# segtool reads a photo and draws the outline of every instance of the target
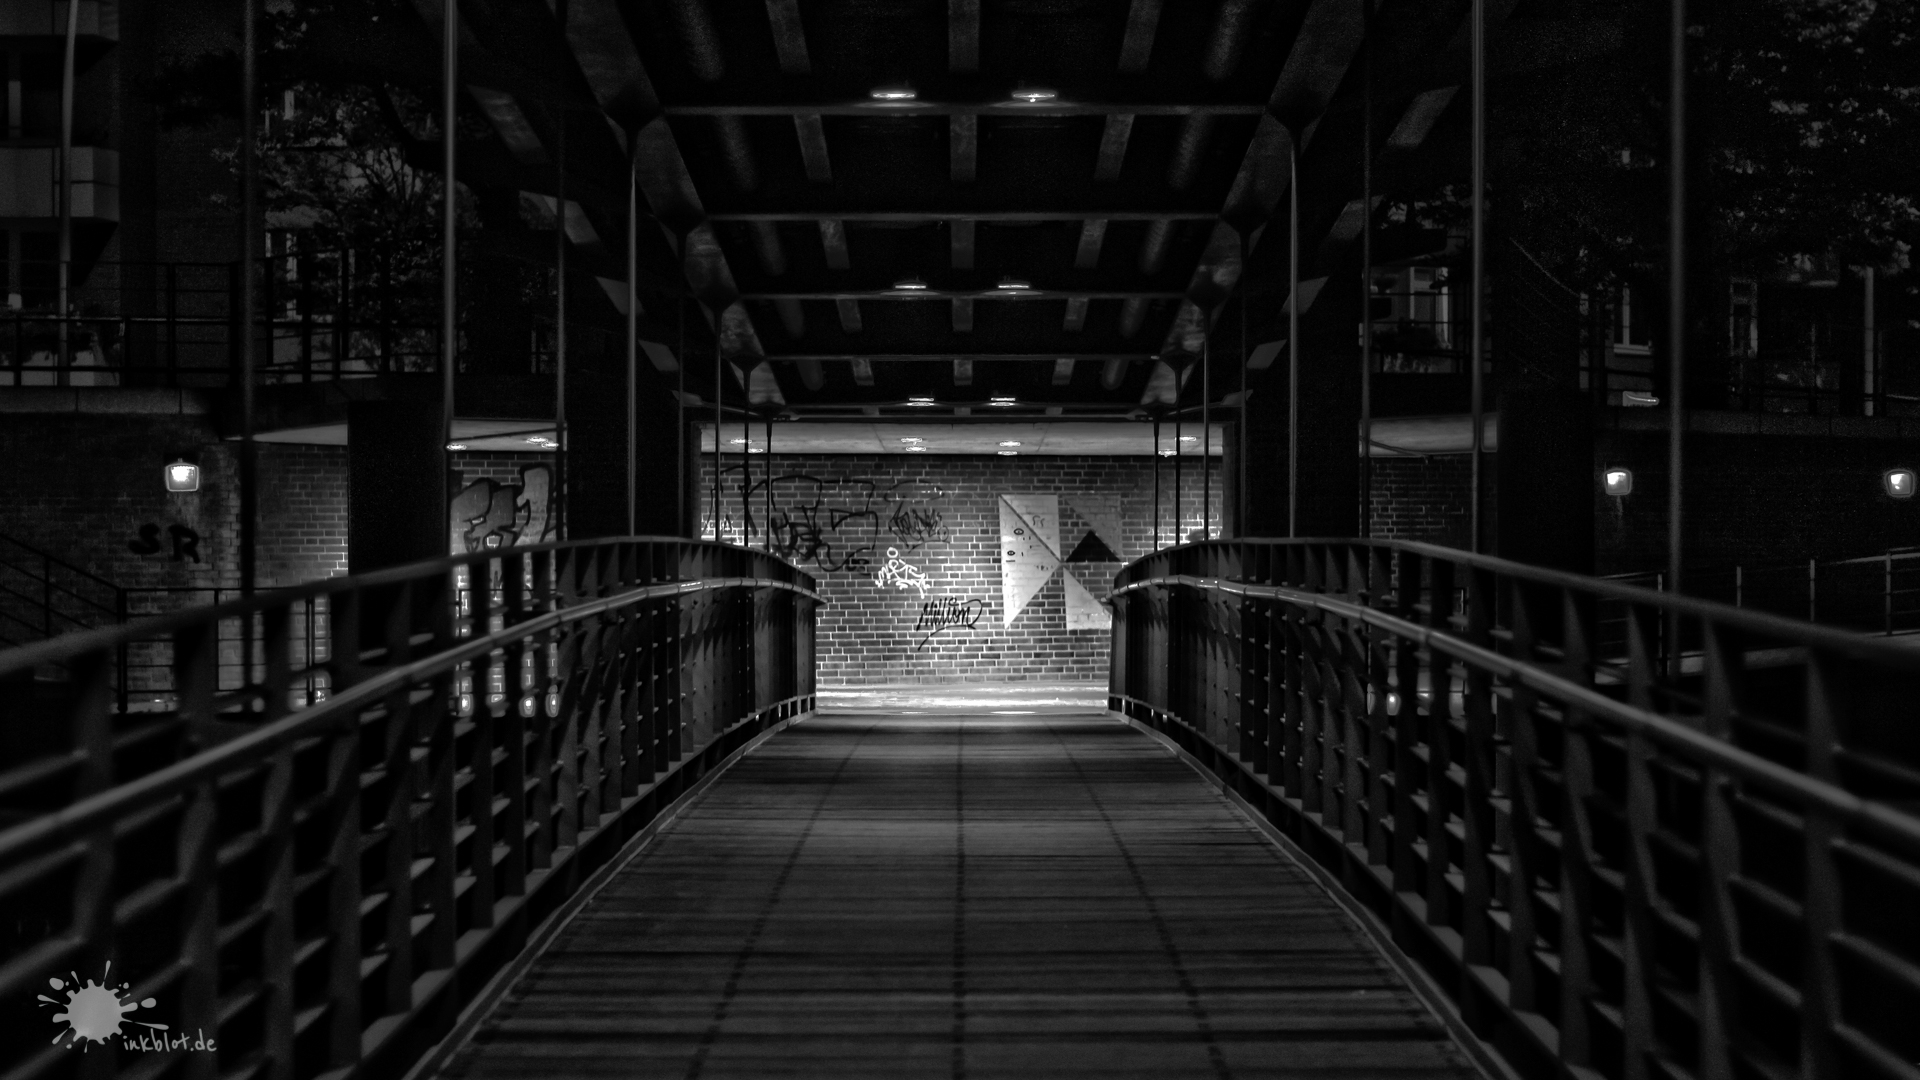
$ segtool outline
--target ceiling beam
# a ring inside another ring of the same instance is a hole
[[[953,362],[953,382],[955,386],[970,386],[973,381],[973,361],[969,358],[956,358]]]
[[[840,219],[826,218],[818,220],[818,227],[821,235],[825,261],[828,269],[845,270],[850,268],[850,259],[846,241],[844,224]]]
[[[980,66],[981,12],[980,0],[948,0],[948,70],[957,74],[970,74],[978,72]]]
[[[969,220],[956,220],[949,224],[951,257],[950,261],[953,269],[960,270],[972,269],[975,264],[977,221]]]
[[[1062,326],[1063,330],[1070,332],[1077,332],[1084,328],[1089,302],[1088,297],[1073,297],[1068,299]]]
[[[662,107],[666,115],[677,117],[715,115],[765,116],[827,115],[831,116],[910,119],[947,116],[1032,117],[1114,116],[1119,115],[1180,116],[1257,116],[1266,113],[1266,104],[1250,101],[1217,100],[1169,101],[1163,95],[1133,100],[1107,98],[1075,100],[1064,97],[1037,103],[1002,99],[966,101],[916,101],[906,104],[853,100],[726,102],[676,102]]]
[[[911,302],[951,301],[971,303],[976,300],[1014,302],[1052,301],[1123,300],[1134,298],[1181,300],[1187,295],[1176,290],[1003,290],[998,288],[978,290],[893,290],[789,292],[762,290],[741,293],[742,298],[762,300],[779,300]]]
[[[816,112],[794,114],[793,120],[807,178],[814,183],[831,183],[832,171],[821,115]]]
[[[956,114],[949,117],[949,139],[950,179],[957,184],[969,184],[975,181],[977,173],[978,129],[978,116]]]
[[[1104,124],[1099,152],[1094,173],[1095,183],[1111,183],[1120,177],[1136,114],[1128,113],[1108,114]]]
[[[1119,72],[1130,74],[1142,73],[1148,69],[1162,6],[1161,0],[1131,0],[1118,65]]]
[[[950,299],[952,330],[957,333],[971,333],[974,326],[974,299],[970,297],[955,297]]]
[[[1145,352],[1124,354],[1075,352],[1064,350],[1042,353],[1021,352],[1015,353],[969,352],[966,358],[976,362],[1007,363],[1057,362],[1062,359],[1099,364],[1116,363],[1122,364],[1151,358]],[[768,355],[769,360],[802,363],[810,361],[831,362],[850,361],[924,363],[947,362],[956,359],[953,349],[939,352],[917,353],[891,352],[857,353],[775,353]]]
[[[1070,384],[1076,361],[1071,358],[1055,358],[1051,379],[1051,386],[1065,386]]]
[[[1093,269],[1098,267],[1108,223],[1107,219],[1093,219],[1083,222],[1076,250],[1074,265],[1075,269]]]
[[[810,60],[800,16],[798,0],[767,0],[766,4],[781,72],[785,75],[805,75],[811,72]]]
[[[858,301],[850,298],[843,298],[836,301],[837,312],[843,332],[847,334],[858,333],[864,328]]]
[[[931,208],[917,210],[869,211],[850,208],[818,209],[775,209],[719,211],[708,215],[708,219],[718,222],[785,221],[825,221],[875,223],[900,223],[960,220],[995,222],[1029,222],[1106,220],[1162,222],[1189,220],[1209,221],[1218,217],[1218,211],[1198,208],[1132,209],[1092,209],[1060,207],[1049,209],[994,210],[987,209]]]

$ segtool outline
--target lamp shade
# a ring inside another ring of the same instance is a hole
[[[1631,494],[1633,487],[1633,473],[1624,467],[1608,467],[1603,474],[1603,485],[1605,493],[1610,496],[1623,496]]]
[[[198,465],[184,461],[174,461],[165,466],[163,472],[166,490],[170,492],[194,492],[199,490],[200,482],[200,470]]]

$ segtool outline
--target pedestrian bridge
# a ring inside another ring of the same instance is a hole
[[[814,580],[761,552],[687,540],[624,539],[507,549],[314,585],[0,653],[0,1076],[81,1078],[1146,1076],[1915,1077],[1920,1056],[1920,740],[1913,725],[1920,653],[1840,632],[1426,545],[1358,541],[1215,541],[1165,550],[1130,565],[1115,581],[1112,677],[1105,689],[1018,687],[823,695],[813,685]],[[124,695],[134,653],[172,672],[163,695]]]

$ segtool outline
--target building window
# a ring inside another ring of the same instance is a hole
[[[1612,344],[1616,353],[1622,354],[1645,355],[1651,352],[1651,328],[1649,315],[1644,308],[1636,308],[1630,286],[1621,286],[1615,306]]]
[[[1758,355],[1757,280],[1750,278],[1735,277],[1730,281],[1729,302],[1729,356],[1736,358],[1752,358]]]

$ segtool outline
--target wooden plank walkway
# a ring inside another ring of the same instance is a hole
[[[817,715],[774,737],[727,773],[634,859],[562,930],[442,1071],[479,1080],[614,1078],[921,1077],[1478,1077],[1467,1057],[1334,902],[1218,794],[1154,741],[1097,711],[1038,710],[1034,715],[855,713]]]

